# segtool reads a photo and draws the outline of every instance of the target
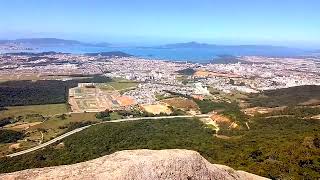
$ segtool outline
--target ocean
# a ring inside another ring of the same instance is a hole
[[[224,55],[233,56],[296,56],[304,54],[302,51],[294,51],[290,49],[275,49],[265,48],[267,49],[259,48],[150,48],[128,47],[103,47],[81,46],[43,46],[41,47],[37,47],[33,50],[27,52],[43,52],[52,51],[59,52],[76,54],[93,53],[101,52],[120,51],[139,57],[145,58],[158,59],[180,61],[186,61],[202,63],[214,62],[214,60],[220,56]],[[16,51],[9,51],[12,52],[18,52]]]

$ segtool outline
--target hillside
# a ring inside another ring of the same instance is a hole
[[[7,174],[0,175],[0,179],[81,179],[115,179],[120,180],[131,179],[157,179],[161,180],[170,179],[219,179],[242,180],[252,180],[267,179],[242,171],[236,171],[226,166],[214,164],[211,164],[195,151],[174,149],[170,150],[132,150],[118,152],[89,161],[65,166],[61,166],[38,169],[33,169]]]
[[[306,105],[316,105],[320,104],[320,86],[296,86],[298,87],[293,87],[281,89],[271,90],[265,91],[261,93],[257,94],[251,94],[248,100],[252,107],[258,106],[269,107],[285,106]]]

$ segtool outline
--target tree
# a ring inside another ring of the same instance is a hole
[[[64,120],[68,117],[67,116],[66,114],[61,114],[63,115],[59,115],[58,118],[62,119],[60,120]]]

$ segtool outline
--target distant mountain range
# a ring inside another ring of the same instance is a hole
[[[126,52],[126,51],[131,48],[130,52],[135,55],[140,55],[145,53],[143,49],[150,50],[158,49],[169,50],[175,50],[182,49],[182,53],[184,51],[189,53],[194,52],[200,54],[212,54],[212,57],[222,54],[228,55],[239,56],[249,55],[276,56],[297,56],[309,54],[314,53],[320,53],[320,50],[316,51],[281,46],[263,45],[221,45],[193,42],[168,44],[155,46],[147,46],[143,47],[131,46],[119,46],[117,47],[109,43],[104,42],[96,43],[91,43],[83,42],[75,40],[69,40],[54,38],[25,38],[27,39],[5,40],[0,40],[0,46],[2,45],[11,47],[16,46],[24,48],[39,48],[46,47],[46,51],[51,51],[50,47],[68,47],[72,46],[79,47],[81,46],[105,48],[114,48],[111,50],[122,51]],[[162,58],[163,58],[160,51],[159,53]],[[188,58],[192,57],[191,53]],[[139,53],[134,54],[135,51]]]
[[[112,51],[108,52],[104,52],[90,53],[86,53],[83,55],[90,56],[95,56],[112,57],[131,57],[134,55],[129,54],[119,51]],[[29,56],[44,56],[48,55],[65,54],[71,54],[69,53],[65,53],[50,51],[46,52],[42,52],[38,53],[30,52],[23,52],[5,53],[5,54],[10,56],[12,55]]]
[[[69,40],[53,38],[27,38],[25,39],[7,40],[0,40],[0,44],[14,44],[34,46],[56,46],[60,45],[67,46],[88,46],[103,47],[107,47],[111,45],[110,43],[104,43],[106,42],[98,43],[87,43],[75,40]]]
[[[308,50],[296,48],[282,46],[264,45],[222,45],[212,44],[193,42],[189,42],[185,43],[179,43],[162,45],[158,46],[148,47],[142,47],[140,48],[151,49],[184,49],[203,50],[218,54],[241,55],[239,56],[246,55],[250,55],[283,56],[288,56],[303,55],[308,53]]]
[[[289,50],[302,50],[300,49],[287,47],[281,46],[263,45],[220,45],[203,43],[193,42],[188,42],[186,43],[182,43],[168,44],[160,46],[155,46],[158,48],[167,48],[171,49],[174,48],[207,48],[224,49],[271,49]]]

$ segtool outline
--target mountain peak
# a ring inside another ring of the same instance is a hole
[[[260,180],[268,179],[242,171],[237,171],[224,165],[211,164],[198,153],[194,151],[186,150],[172,149],[170,150],[129,150],[117,152],[100,158],[85,162],[69,165],[32,169],[0,175],[0,179],[71,179],[115,179],[119,180],[136,179],[157,179],[161,180],[170,179],[218,179],[243,180],[251,179]]]
[[[183,43],[167,44],[162,47],[169,48],[203,48],[216,46],[214,45],[204,43],[200,43],[195,41],[190,41],[192,42]]]

